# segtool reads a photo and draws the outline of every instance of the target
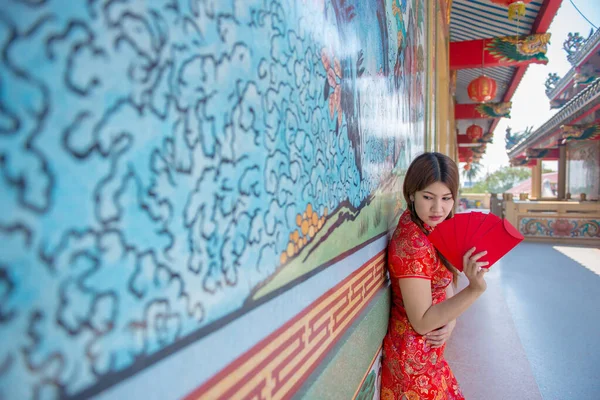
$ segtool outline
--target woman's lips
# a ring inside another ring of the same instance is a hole
[[[430,217],[429,219],[433,221],[438,221],[442,219],[442,217],[440,216],[436,216],[438,217]]]

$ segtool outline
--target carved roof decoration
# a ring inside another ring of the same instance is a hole
[[[575,76],[576,72],[575,68],[571,68],[564,76],[559,79],[554,86],[554,88],[550,90],[546,90],[547,97],[551,100],[556,98],[563,91],[568,88],[571,88],[573,84],[573,80]]]
[[[600,103],[600,78],[597,78],[594,82],[579,93],[573,98],[559,111],[544,124],[530,134],[523,137],[511,148],[507,151],[510,159],[522,152],[535,141],[541,139],[545,136],[553,133],[563,125],[569,123],[570,121],[579,117],[587,111],[588,106],[595,102],[596,104]]]
[[[568,55],[567,58],[570,63],[574,67],[578,66],[584,59],[600,45],[600,29],[597,29],[594,33],[589,36],[576,52]]]
[[[591,32],[587,39],[581,43],[576,45],[570,45],[567,43],[575,37],[582,38],[577,34],[569,33],[569,36],[563,45],[563,47],[567,53],[567,58],[572,66],[570,70],[555,84],[553,89],[545,91],[550,100],[557,100],[557,98],[563,91],[572,89],[574,84],[574,80],[577,74],[577,69],[583,61],[585,61],[591,53],[599,49],[600,49],[600,28],[594,32]]]

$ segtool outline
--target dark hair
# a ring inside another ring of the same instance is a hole
[[[442,182],[450,189],[453,198],[456,203],[459,181],[459,174],[457,165],[452,159],[445,155],[437,152],[427,152],[419,156],[413,161],[409,167],[404,180],[403,189],[403,194],[413,222],[427,235],[428,233],[423,226],[423,222],[418,216],[415,209],[413,200],[410,199],[417,192],[436,182]],[[452,271],[454,283],[458,276],[458,271],[440,252],[436,250],[439,258],[448,270]],[[453,217],[454,213],[454,208],[453,208],[446,219]]]

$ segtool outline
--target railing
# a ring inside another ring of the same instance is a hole
[[[600,203],[596,202],[562,201],[544,201],[514,200],[507,196],[503,202],[503,215],[512,224],[525,236],[526,240],[546,242],[593,245],[600,246]]]
[[[461,193],[459,196],[460,201],[466,201],[470,204],[477,208],[481,208],[488,209],[490,208],[490,194],[486,193]]]

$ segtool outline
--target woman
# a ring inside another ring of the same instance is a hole
[[[383,345],[381,400],[448,399],[464,399],[454,376],[443,356],[445,345],[455,325],[455,319],[467,309],[486,289],[485,275],[487,262],[479,261],[487,252],[473,254],[474,248],[469,250],[464,256],[464,273],[469,281],[469,286],[453,296],[453,291],[459,272],[440,255],[426,237],[438,224],[452,216],[459,183],[459,176],[456,164],[448,157],[439,153],[425,153],[415,159],[409,167],[404,181],[403,192],[408,208],[402,215],[388,247],[388,265],[392,290],[392,305],[388,329]]]

